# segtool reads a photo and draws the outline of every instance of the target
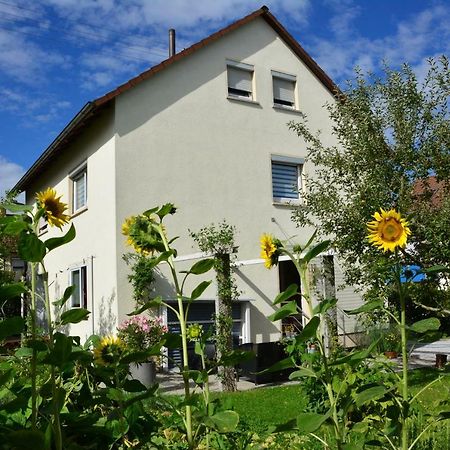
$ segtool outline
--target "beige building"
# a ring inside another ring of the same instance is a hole
[[[286,125],[298,119],[300,110],[307,114],[311,128],[322,130],[322,137],[327,144],[332,144],[331,124],[323,104],[334,101],[335,85],[267,9],[264,7],[173,56],[102,97],[86,104],[17,184],[16,188],[27,191],[27,202],[34,202],[34,192],[53,186],[68,204],[78,234],[74,241],[49,255],[47,263],[53,296],[58,297],[70,283],[78,286],[71,302],[72,307],[86,306],[92,313],[89,320],[73,326],[70,331],[86,337],[93,333],[113,333],[117,325],[134,306],[127,277],[129,270],[121,256],[129,250],[121,233],[121,225],[126,217],[167,202],[173,202],[180,210],[165,221],[169,235],[177,237],[178,267],[181,271],[195,262],[199,252],[188,232],[225,219],[237,228],[238,264],[236,275],[241,294],[234,313],[236,337],[242,342],[265,342],[279,339],[282,325],[265,319],[275,310],[271,303],[282,287],[296,275],[287,261],[268,271],[259,258],[259,239],[263,231],[304,244],[314,230],[296,228],[291,219],[292,206],[301,202],[305,174],[313,175],[314,170],[305,159],[305,145]],[[214,308],[216,289],[213,283],[196,304],[195,320],[208,321]],[[350,309],[360,301],[351,288],[337,291],[340,309]],[[168,300],[173,299],[172,285],[162,276],[156,288]],[[338,321],[349,333],[353,326],[338,310]],[[335,270],[336,286],[342,278],[341,271]],[[50,236],[59,230],[42,229]]]

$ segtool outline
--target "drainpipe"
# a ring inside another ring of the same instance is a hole
[[[93,268],[94,256],[91,255],[89,258],[90,262],[89,267],[90,265],[90,277],[89,275],[90,280],[90,284],[91,304],[91,311],[92,329],[92,333],[94,336],[95,332],[95,314],[94,293],[94,278],[93,276],[94,272]]]

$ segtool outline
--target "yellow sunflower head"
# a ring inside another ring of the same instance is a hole
[[[123,342],[120,338],[112,336],[105,336],[100,342],[94,349],[94,359],[97,364],[102,365],[108,365],[113,364],[118,362],[123,355],[125,351],[125,347]]]
[[[377,211],[373,216],[375,220],[368,222],[367,227],[369,231],[368,239],[371,244],[383,250],[384,252],[389,251],[393,252],[398,247],[404,248],[407,242],[407,238],[411,233],[407,222],[396,210],[392,209],[388,211],[381,209],[381,213]]]
[[[55,190],[51,188],[47,188],[46,190],[41,192],[37,193],[36,197],[38,205],[43,211],[43,217],[51,226],[55,226],[61,228],[65,224],[69,222],[71,216],[64,214],[67,209],[67,204],[60,201],[61,197],[57,197],[57,194]]]
[[[122,226],[122,233],[127,237],[126,244],[134,248],[135,252],[145,255],[153,254],[156,251],[163,252],[165,249],[162,239],[162,234],[166,235],[163,225],[157,222],[155,216],[142,214],[144,215],[132,216],[126,219]]]
[[[268,234],[263,234],[260,239],[261,249],[260,257],[265,260],[265,267],[269,269],[278,263],[278,258],[280,253],[278,248],[281,248],[281,242],[273,237],[272,235]]]

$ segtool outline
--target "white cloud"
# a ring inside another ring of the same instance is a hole
[[[423,61],[428,57],[435,55],[439,49],[446,53],[450,50],[450,29],[448,25],[450,21],[450,6],[446,4],[436,4],[401,22],[397,26],[395,33],[375,39],[370,39],[362,35],[354,23],[360,12],[360,6],[355,7],[351,1],[347,1],[338,8],[334,0],[327,0],[337,8],[330,22],[330,28],[333,32],[332,39],[312,38],[311,52],[322,67],[338,82],[352,77],[354,67],[358,66],[365,71],[375,71],[380,68],[384,59],[389,65],[396,66],[405,62],[423,69]]]
[[[4,196],[6,190],[12,189],[16,183],[25,172],[24,168],[19,165],[15,163],[10,161],[1,155],[0,156],[0,197]]]

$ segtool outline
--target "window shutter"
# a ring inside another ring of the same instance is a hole
[[[272,175],[273,197],[275,199],[299,199],[299,182],[298,166],[294,165],[272,162]]]
[[[239,69],[234,67],[228,66],[228,86],[229,88],[243,91],[251,93],[252,91],[252,72],[245,70]]]
[[[287,104],[294,107],[295,101],[294,91],[295,89],[295,82],[290,80],[274,77],[273,80],[274,103]]]

